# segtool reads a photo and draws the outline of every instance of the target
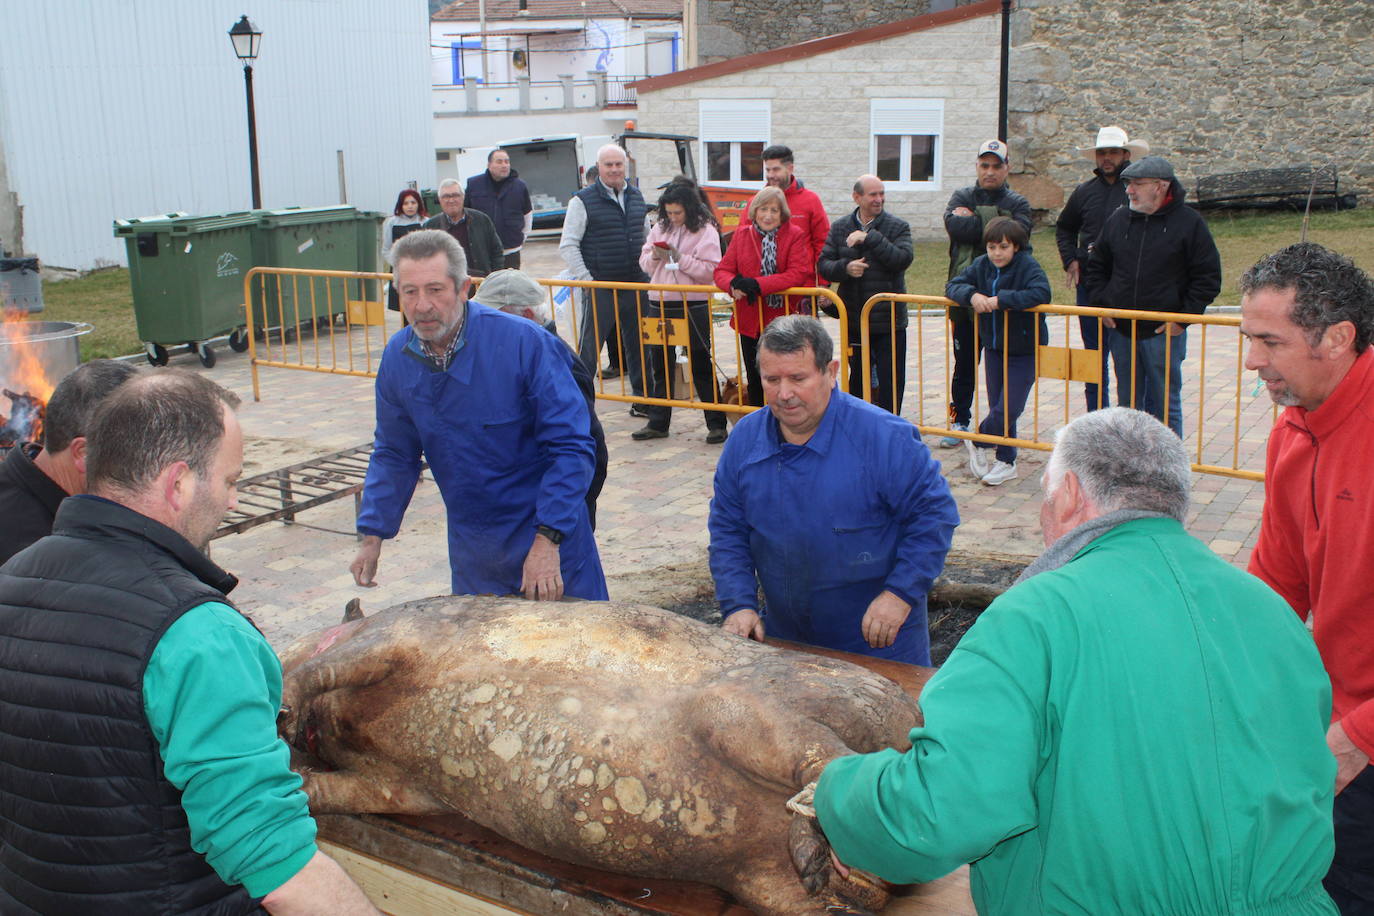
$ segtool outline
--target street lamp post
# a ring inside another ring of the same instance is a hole
[[[252,64],[258,54],[262,33],[245,15],[228,31],[237,57],[244,62],[244,72],[246,99],[252,202],[253,209],[261,209],[261,201],[252,74]]]

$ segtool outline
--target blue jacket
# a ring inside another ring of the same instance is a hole
[[[1037,341],[1035,328],[1038,320],[1040,345],[1048,341],[1048,325],[1044,314],[1019,314],[1022,310],[1050,302],[1051,290],[1047,276],[1028,247],[1016,252],[1006,269],[998,269],[984,254],[978,257],[947,284],[946,297],[969,307],[974,293],[998,297],[998,311],[978,314],[979,346],[1000,351],[1005,348],[1010,355],[1033,355]]]
[[[532,202],[528,188],[513,168],[507,178],[496,183],[488,169],[466,180],[465,201],[466,206],[483,212],[492,219],[503,246],[508,249],[521,247],[524,242],[525,214],[532,211]]]
[[[767,607],[761,610],[769,636],[917,664],[930,664],[925,597],[942,568],[958,519],[957,507],[939,468],[911,423],[834,388],[824,417],[808,442],[799,446],[786,443],[770,410],[758,410],[739,421],[718,462],[709,519],[711,569],[722,614],[758,607],[755,576],[762,583]],[[861,622],[870,602],[886,588],[913,606],[893,646],[872,649],[862,637]]]
[[[357,527],[362,534],[394,538],[418,479],[421,454],[427,460],[446,505],[453,593],[511,595],[520,587],[523,565],[539,524],[564,532],[560,554],[565,593],[576,598],[607,599],[606,587],[584,500],[593,473],[594,447],[586,404],[569,369],[575,356],[564,343],[532,322],[470,302],[458,349],[447,372],[440,372],[422,355],[411,327],[394,334],[383,354],[376,383],[376,427],[374,452],[367,472]]]

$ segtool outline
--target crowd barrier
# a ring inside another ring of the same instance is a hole
[[[858,320],[862,383],[853,387],[868,401],[873,395],[871,312],[877,304],[896,302],[908,310],[906,392],[916,402],[900,411],[924,433],[1045,451],[1051,449],[1053,431],[1086,409],[1081,385],[1100,381],[1099,354],[1075,346],[1079,315],[1098,321],[1120,318],[1185,321],[1190,327],[1183,372],[1185,436],[1195,471],[1255,480],[1262,479],[1264,444],[1275,413],[1266,396],[1246,389],[1238,315],[1182,315],[1048,304],[1032,310],[1049,316],[1049,339],[1035,338],[1035,384],[1016,436],[975,432],[985,412],[982,364],[976,374],[971,433],[952,429],[947,414],[953,359],[947,312],[960,306],[941,296],[881,294],[867,301]],[[577,348],[584,322],[590,324],[591,341],[610,341],[623,368],[632,345],[664,380],[663,396],[654,396],[646,373],[643,395],[634,394],[628,373],[607,379],[595,374],[598,399],[743,414],[758,408],[746,402],[741,339],[727,323],[733,305],[711,286],[540,279],[546,290],[547,317],[570,346]],[[261,399],[259,368],[278,368],[375,377],[387,338],[402,326],[401,314],[385,309],[387,274],[253,267],[244,280],[254,397]],[[849,391],[848,313],[835,291],[827,288],[796,288],[785,291],[793,311],[812,312],[819,303],[839,316],[834,327],[841,386]],[[705,376],[697,362],[708,359],[716,390],[693,391]],[[587,308],[597,290],[609,291],[609,309]],[[1138,391],[1130,390],[1125,401],[1136,404]],[[600,368],[600,343],[592,357]],[[659,301],[648,300],[650,290],[662,295]],[[887,331],[895,333],[895,313]]]

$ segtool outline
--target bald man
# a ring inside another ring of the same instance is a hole
[[[885,210],[884,183],[874,175],[859,176],[853,187],[854,212],[832,223],[818,262],[818,273],[836,284],[848,314],[848,332],[850,348],[849,393],[862,399],[864,386],[859,315],[866,300],[878,292],[906,292],[905,273],[914,259],[910,225]],[[882,303],[875,305],[869,320],[873,403],[894,413],[900,412],[905,380],[907,311],[904,304]]]

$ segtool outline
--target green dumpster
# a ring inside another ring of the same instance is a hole
[[[215,363],[214,351],[204,342],[229,331],[231,348],[242,352],[248,345],[244,332],[243,277],[254,263],[253,231],[258,219],[256,213],[239,212],[220,215],[192,216],[180,212],[113,222],[114,236],[125,238],[137,329],[151,363],[162,366],[168,360],[167,346],[186,344],[208,368]]]
[[[258,219],[253,244],[255,266],[344,271],[375,270],[377,260],[375,214],[361,213],[349,205],[255,211]],[[358,282],[268,275],[253,284],[255,317],[262,327],[290,326],[325,323],[346,311],[349,299],[359,299]]]
[[[419,192],[426,211],[431,218],[442,212],[442,209],[439,203],[437,189],[423,189]]]

